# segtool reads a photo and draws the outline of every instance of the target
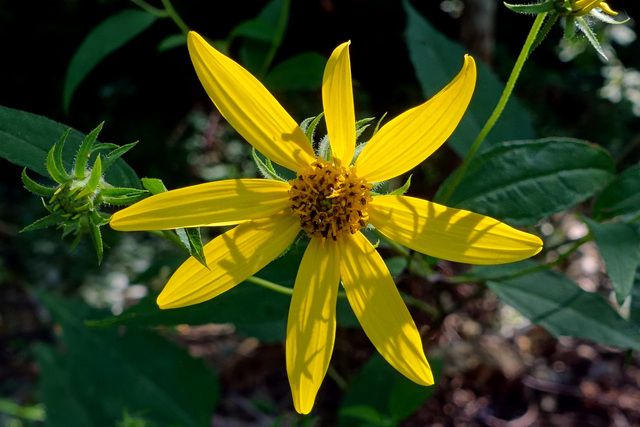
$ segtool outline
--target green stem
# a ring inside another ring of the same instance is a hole
[[[154,7],[150,5],[143,0],[129,0],[133,3],[150,14],[159,18],[165,18],[169,16],[168,12],[166,10]]]
[[[327,372],[328,376],[333,379],[337,386],[342,390],[346,390],[348,387],[348,383],[337,371],[332,365],[329,365]]]
[[[526,268],[517,272],[505,275],[486,278],[480,278],[464,275],[453,277],[447,281],[454,284],[463,283],[483,283],[489,281],[496,281],[513,279],[547,270],[563,262],[582,245],[587,242],[593,240],[593,236],[589,234],[573,242],[573,245],[565,252],[560,255],[554,260],[545,264],[541,264]]]
[[[439,311],[435,308],[416,298],[411,295],[407,294],[403,292],[400,292],[401,295],[406,304],[411,305],[421,310],[429,315],[434,318],[439,315]]]
[[[258,285],[270,290],[286,295],[291,296],[293,293],[293,289],[291,288],[279,285],[270,281],[253,276],[252,276],[244,280],[248,282]]]
[[[161,0],[164,7],[168,15],[176,24],[181,30],[185,34],[189,33],[190,29],[186,24],[181,18],[174,8],[169,0]]]
[[[498,104],[473,143],[461,165],[455,173],[451,184],[446,188],[442,198],[439,200],[443,204],[447,202],[462,179],[471,160],[495,124],[502,113],[512,93],[513,89],[540,29],[546,17],[547,12],[538,14],[535,20],[512,71]]]

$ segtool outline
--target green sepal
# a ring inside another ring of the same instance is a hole
[[[256,166],[265,179],[277,180],[278,181],[286,182],[286,180],[278,175],[269,159],[267,159],[266,163],[261,160],[256,151],[255,148],[252,148],[252,156]]]
[[[557,13],[554,13],[549,15],[545,22],[543,26],[538,33],[536,37],[529,50],[528,55],[530,55],[541,43],[558,20],[559,16]]]
[[[563,38],[567,39],[571,39],[575,37],[575,30],[576,18],[570,15],[565,17],[565,28]]]
[[[593,9],[590,13],[591,16],[605,23],[613,25],[617,25],[624,24],[630,21],[630,17],[622,21],[618,21],[612,17],[595,9]]]
[[[174,230],[179,238],[183,249],[196,259],[199,262],[208,269],[209,269],[204,255],[199,228],[182,228]]]
[[[77,199],[91,195],[95,192],[102,176],[101,158],[99,154],[95,161],[89,178],[82,191],[78,193],[75,197]]]
[[[210,268],[207,264],[204,252],[203,247],[201,236],[199,228],[185,228],[189,243],[190,254],[196,259],[204,266],[208,269]]]
[[[376,118],[366,118],[356,122],[356,141],[366,129],[370,126],[370,122],[374,120]]]
[[[36,221],[28,226],[23,228],[19,233],[45,228],[63,223],[65,220],[63,217],[62,211],[52,212],[51,214]]]
[[[313,139],[315,132],[315,130],[320,120],[324,116],[324,112],[322,112],[315,117],[311,117],[304,120],[300,125],[302,129],[305,133],[309,141],[313,144]]]
[[[91,153],[104,150],[114,150],[120,148],[118,147],[121,147],[116,144],[112,143],[104,143],[98,142],[93,145],[91,149]]]
[[[60,184],[63,184],[70,181],[71,177],[66,172],[62,163],[62,148],[70,130],[69,128],[63,135],[57,144],[54,145],[47,154],[46,163],[47,170],[53,180]]]
[[[88,220],[89,230],[98,259],[98,264],[100,264],[103,258],[103,253],[104,249],[103,244],[100,228],[101,223],[103,222],[103,218],[95,211],[91,213],[91,214]],[[95,215],[97,218],[94,219]]]
[[[136,145],[138,141],[118,147],[105,156],[102,164],[103,172],[107,170],[108,167],[112,165],[114,161],[118,159]]]
[[[382,122],[385,118],[387,114],[387,112],[385,112],[378,121],[374,129],[373,134],[372,136],[376,134],[378,131]]]
[[[318,148],[318,156],[321,158],[326,161],[331,161],[332,154],[331,147],[328,135],[326,135],[320,140]]]
[[[604,59],[608,61],[608,59],[603,50],[596,36],[586,22],[582,17],[576,17],[576,23],[580,29],[585,35],[588,40],[594,48]]]
[[[143,187],[147,190],[153,195],[162,193],[168,191],[161,179],[153,178],[142,178],[141,180]]]
[[[24,168],[22,172],[22,181],[26,189],[31,192],[37,195],[52,198],[56,192],[56,188],[47,187],[39,184],[29,178],[26,173],[26,168]]]
[[[410,175],[404,185],[389,193],[388,194],[388,195],[392,195],[399,196],[405,194],[408,190],[411,184],[411,181],[412,175]]]
[[[150,191],[131,188],[101,188],[100,194],[104,202],[112,205],[127,206],[137,202],[149,196]]]
[[[93,145],[96,141],[97,137],[103,126],[104,122],[101,122],[95,129],[89,133],[83,141],[77,153],[76,158],[74,169],[74,173],[76,177],[80,179],[84,178],[85,174],[86,164],[89,157],[91,153]]]
[[[556,9],[555,0],[547,0],[546,2],[534,4],[511,4],[504,2],[504,5],[511,10],[518,13],[529,14],[538,14],[551,11]]]

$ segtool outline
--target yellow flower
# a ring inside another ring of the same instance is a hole
[[[601,0],[572,0],[571,3],[572,14],[576,16],[582,16],[588,14],[595,8],[599,8],[608,15],[615,16],[619,14],[611,9],[609,5],[605,1]]]
[[[347,298],[365,333],[384,358],[401,373],[418,384],[433,385],[433,376],[423,350],[421,337],[379,253],[359,230],[370,224],[386,236],[407,247],[432,256],[462,263],[493,264],[517,261],[539,253],[542,243],[538,237],[515,229],[492,218],[411,197],[370,194],[371,184],[396,177],[415,167],[447,140],[462,117],[474,91],[476,72],[474,59],[466,55],[461,72],[447,87],[425,103],[407,111],[383,126],[371,139],[353,164],[356,136],[348,42],[336,48],[326,66],[321,90],[332,157],[331,163],[318,158],[304,132],[260,82],[245,69],[207,44],[196,32],[188,34],[188,48],[198,77],[221,114],[252,146],[273,161],[297,173],[297,177],[288,183],[275,180],[243,179],[212,182],[158,194],[114,214],[110,225],[117,230],[158,230],[188,227],[240,224],[212,240],[204,248],[209,270],[191,257],[172,276],[157,301],[161,308],[174,308],[199,303],[218,296],[268,265],[294,241],[302,229],[311,237],[296,278],[288,318],[286,342],[286,364],[295,407],[299,413],[309,413],[328,367],[334,344],[336,324],[336,300],[340,281],[346,292]]]

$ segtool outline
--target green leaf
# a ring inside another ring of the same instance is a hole
[[[118,159],[136,145],[137,145],[138,141],[118,147],[117,147],[106,155],[102,163],[103,172],[105,171],[112,165],[114,161]]]
[[[548,216],[573,206],[589,197],[603,187],[612,179],[614,171],[614,163],[606,151],[594,145],[578,140],[566,138],[551,138],[539,140],[507,142],[497,145],[471,161],[465,175],[449,199],[448,205],[469,210],[493,217],[514,225],[528,225]],[[438,202],[452,181],[450,177],[440,189],[435,198]]]
[[[185,427],[209,427],[212,414],[219,398],[219,386],[216,376],[202,361],[191,358],[186,349],[181,348],[152,331],[134,328],[120,329],[99,329],[86,327],[85,320],[104,316],[104,312],[93,311],[83,303],[61,299],[45,293],[36,293],[38,297],[50,311],[53,318],[61,327],[60,346],[64,351],[59,352],[50,347],[41,346],[37,354],[41,367],[41,388],[42,398],[47,408],[47,426],[53,427],[86,426],[110,426],[122,418],[123,411],[144,414],[145,418],[160,426],[179,425]]]
[[[596,35],[591,29],[583,17],[576,17],[575,21],[577,25],[586,37],[591,44],[594,49],[603,57],[606,62],[608,59],[598,40]],[[569,20],[567,20],[567,26],[569,26]]]
[[[605,263],[607,273],[612,283],[618,303],[622,304],[631,293],[636,271],[640,263],[640,237],[637,233],[635,228],[627,224],[621,223],[599,223],[595,221],[584,218],[584,220],[593,234],[598,246],[599,252]]]
[[[157,48],[158,52],[164,52],[171,49],[178,47],[186,46],[187,42],[187,38],[185,34],[181,33],[179,34],[174,34],[166,37],[159,43]]]
[[[412,175],[410,175],[405,183],[402,187],[396,189],[389,193],[389,195],[401,195],[405,194],[408,190],[411,184],[411,181]]]
[[[605,345],[640,350],[640,332],[619,315],[601,295],[584,291],[562,274],[554,271],[545,271],[508,280],[487,282],[488,286],[502,301],[511,306],[534,323],[538,323],[555,335],[589,339]]]
[[[593,214],[596,220],[610,219],[619,216],[628,217],[637,216],[640,212],[640,165],[636,165],[628,169],[614,179],[602,192],[596,200],[593,207]]]
[[[204,253],[203,248],[200,232],[200,228],[185,228],[181,229],[176,229],[176,232],[180,238],[184,245],[188,250],[189,254],[192,256],[205,267],[209,269]]]
[[[260,78],[264,76],[269,68],[281,43],[287,28],[290,4],[290,0],[271,0],[261,11],[257,17],[252,20],[242,23],[232,31],[230,40],[239,35],[245,38],[240,47],[239,55],[242,63],[245,67],[255,75]]]
[[[167,189],[163,183],[162,180],[154,178],[142,178],[142,183],[144,188],[149,191],[153,195],[162,193],[167,191]]]
[[[63,184],[71,180],[70,176],[66,172],[63,167],[61,169],[59,162],[55,159],[59,156],[57,156],[57,152],[61,151],[63,145],[67,135],[68,131],[64,134],[59,143],[55,144],[48,152],[46,158],[46,167],[49,177],[59,184]]]
[[[100,226],[93,221],[94,220],[89,219],[89,230],[90,234],[98,260],[98,264],[100,264],[103,258],[103,254],[104,250],[101,232],[100,230]]]
[[[640,332],[640,266],[636,271],[634,283],[632,290],[631,297],[631,301],[629,315],[629,320]]]
[[[342,402],[339,413],[338,426],[367,426],[369,421],[381,425],[395,425],[416,411],[435,391],[436,386],[426,387],[414,383],[399,373],[393,368],[378,354],[374,354],[351,382]],[[442,369],[442,362],[437,359],[429,359],[434,373],[434,377],[438,382]]]
[[[425,98],[430,98],[447,85],[460,71],[466,51],[461,45],[447,38],[439,32],[412,7],[408,0],[402,1],[407,15],[406,38],[410,56]],[[464,117],[449,140],[451,146],[462,158],[466,154],[475,138],[497,104],[505,85],[482,63],[478,63],[478,79],[471,103]],[[531,118],[518,101],[512,96],[500,119],[480,148],[481,152],[502,141],[534,138],[535,134]]]
[[[76,156],[74,167],[74,171],[75,177],[82,180],[85,176],[87,160],[88,160],[92,151],[92,148],[97,139],[99,133],[102,129],[104,122],[102,122],[86,136],[81,145]]]
[[[92,30],[83,41],[72,58],[66,74],[63,92],[63,109],[68,113],[71,100],[76,89],[88,74],[106,57],[145,30],[157,19],[150,14],[136,10],[125,10],[106,19]]]
[[[252,156],[258,170],[265,179],[268,179],[280,181],[287,181],[278,175],[269,159],[266,159],[266,163],[259,157],[256,150],[252,146]]]
[[[64,133],[69,130],[69,126],[61,124],[44,117],[22,111],[0,106],[0,138],[2,142],[0,146],[0,157],[20,166],[25,167],[45,177],[49,177],[46,167],[47,153]],[[122,160],[118,159],[105,175],[105,180],[115,186],[140,188],[139,180],[134,171]],[[67,137],[62,154],[62,159],[65,170],[73,170],[75,155],[85,136],[77,131],[72,129]]]
[[[321,87],[326,58],[318,53],[312,52],[305,52],[282,62],[274,66],[264,79],[264,85],[273,91],[286,91],[315,90]]]

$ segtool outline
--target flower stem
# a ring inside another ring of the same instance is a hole
[[[176,24],[181,30],[185,35],[191,30],[186,24],[181,18],[174,8],[169,0],[161,0],[167,14]]]
[[[293,293],[293,289],[283,286],[277,284],[254,276],[250,276],[249,278],[245,279],[248,282],[261,286],[265,288],[282,294],[291,296]]]
[[[168,12],[166,10],[154,7],[150,5],[143,0],[129,0],[133,3],[148,13],[159,18],[165,18],[169,16]]]
[[[444,204],[449,200],[455,189],[462,179],[470,162],[502,113],[512,93],[513,89],[540,29],[546,17],[547,12],[538,14],[534,22],[517,60],[496,107],[473,143],[461,165],[454,174],[453,180],[447,188],[439,201]]]

